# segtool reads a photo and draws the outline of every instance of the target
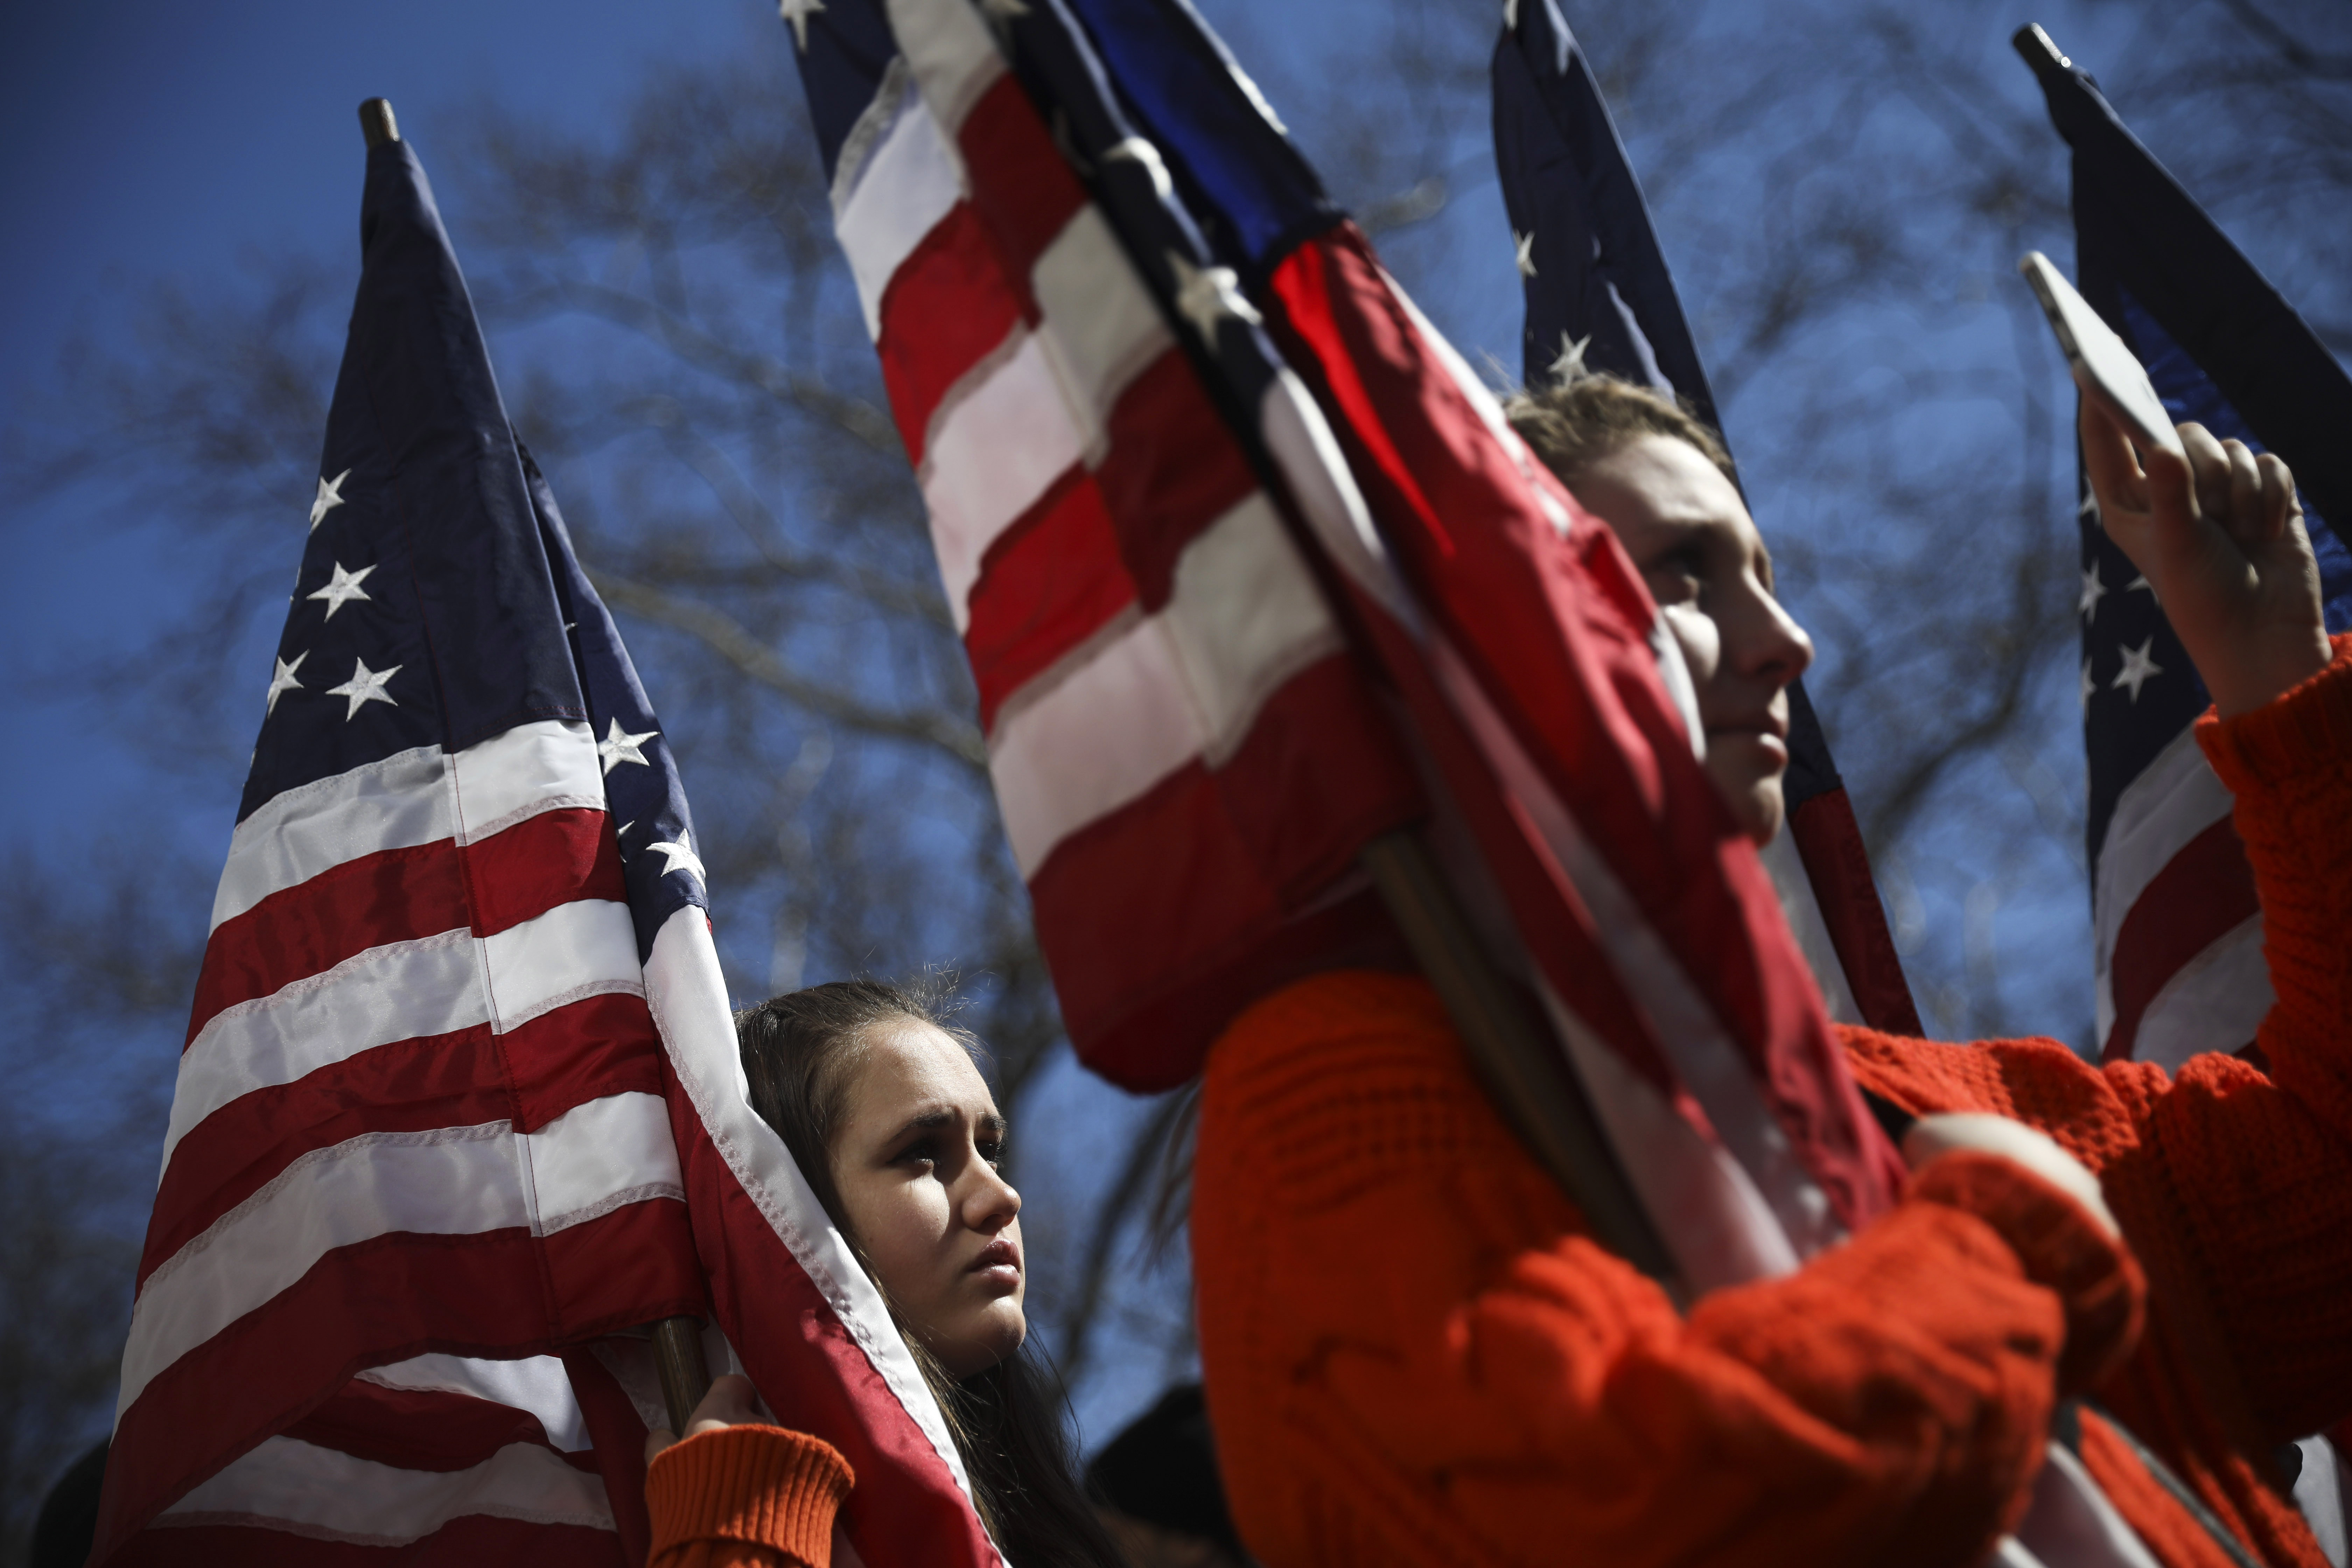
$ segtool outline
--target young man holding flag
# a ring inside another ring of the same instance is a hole
[[[2311,552],[2283,465],[2185,428],[2193,464],[2142,474],[2124,439],[2093,410],[2084,434],[2111,525],[2161,592],[2221,701],[2200,738],[2240,792],[2239,815],[2282,940],[2272,959],[2283,998],[2263,1036],[2305,1091],[2280,1089],[2230,1056],[2202,1056],[2175,1081],[2142,1064],[2095,1069],[2051,1040],[1956,1047],[1842,1028],[1861,1081],[1895,1117],[1986,1111],[2045,1129],[2096,1173],[2034,1163],[2010,1122],[1970,1152],[1969,1124],[1927,1120],[1906,1149],[1923,1161],[1898,1211],[1794,1275],[1713,1294],[1685,1321],[1651,1283],[1585,1239],[1581,1222],[1496,1123],[1426,984],[1388,974],[1325,975],[1258,1005],[1210,1056],[1194,1217],[1204,1352],[1237,1519],[1268,1562],[1539,1562],[1581,1552],[1612,1563],[1974,1563],[2025,1507],[2055,1395],[2093,1394],[2175,1461],[2204,1504],[2272,1563],[2319,1561],[2292,1507],[2235,1447],[2249,1425],[2264,1448],[2317,1427],[2352,1402],[2341,1290],[2352,1274],[2342,1236],[2352,1110],[2335,1083],[2352,1068],[2341,1005],[2352,975],[2339,942],[2352,882],[2352,641],[2325,636]],[[1811,647],[1772,597],[1769,558],[1705,428],[1650,393],[1590,382],[1518,403],[1514,422],[1629,549],[1692,668],[1714,781],[1732,818],[1759,841],[1778,830],[1787,690]],[[2116,1421],[2076,1411],[2079,1456],[2158,1562],[2226,1563],[2209,1528],[2158,1484]],[[2140,1282],[2100,1198],[2101,1189],[2165,1292],[2151,1331],[2137,1347]],[[2179,1309],[2185,1301],[2223,1314],[2221,1341]]]

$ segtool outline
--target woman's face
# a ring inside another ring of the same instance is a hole
[[[951,1376],[960,1379],[991,1367],[1016,1350],[1024,1337],[1025,1268],[1017,1217],[1022,1199],[999,1173],[1006,1126],[983,1079],[963,1047],[930,1024],[902,1018],[871,1027],[863,1058],[845,1091],[844,1114],[831,1151],[834,1175],[846,1221],[902,1319]]]
[[[1612,527],[1646,582],[1689,668],[1705,738],[1706,767],[1742,828],[1760,846],[1779,831],[1784,813],[1782,781],[1789,762],[1787,688],[1812,661],[1811,641],[1774,598],[1769,555],[1735,487],[1701,452],[1678,437],[1647,435],[1585,465],[1570,487],[1581,505]]]

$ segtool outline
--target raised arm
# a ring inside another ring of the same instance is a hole
[[[2234,823],[2254,872],[2263,913],[2265,954],[2276,999],[2255,1040],[2268,1081],[2217,1058],[2193,1059],[2166,1094],[2147,1100],[2147,1138],[2162,1162],[2256,1405],[2265,1419],[2300,1433],[2352,1410],[2352,1247],[2340,1241],[2352,1219],[2352,638],[2326,637],[2317,567],[2287,467],[2192,425],[2179,426],[2186,462],[2155,452],[2143,460],[2098,408],[2085,401],[2081,427],[2085,461],[2108,532],[2144,572],[2216,700],[2197,738],[2235,799]]]

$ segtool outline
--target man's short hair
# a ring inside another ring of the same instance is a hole
[[[1685,407],[1661,393],[1607,374],[1583,375],[1563,384],[1512,394],[1503,405],[1509,424],[1563,483],[1570,484],[1587,465],[1632,442],[1654,435],[1685,440],[1737,484],[1729,452],[1717,433]]]

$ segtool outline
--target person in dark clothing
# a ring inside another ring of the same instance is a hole
[[[101,1441],[78,1458],[53,1485],[37,1515],[27,1557],[28,1568],[81,1568],[93,1544],[109,1446]]]
[[[1187,1383],[1170,1389],[1154,1406],[1115,1436],[1087,1468],[1087,1488],[1104,1521],[1136,1568],[1223,1568],[1249,1563],[1226,1507],[1202,1386]]]

